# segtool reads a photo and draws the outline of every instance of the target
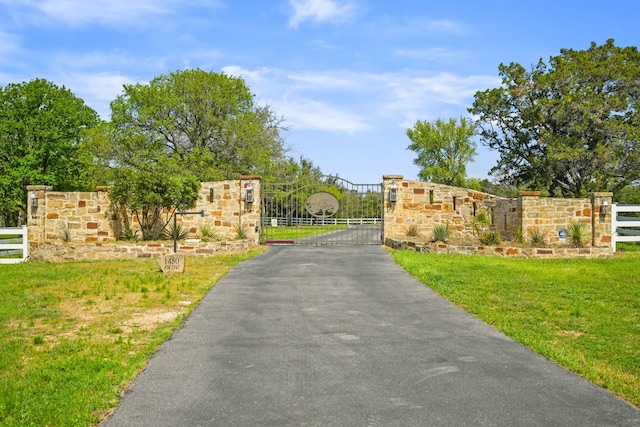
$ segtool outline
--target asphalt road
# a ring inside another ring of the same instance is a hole
[[[383,230],[381,225],[354,225],[347,228],[302,238],[295,239],[295,243],[306,245],[382,245],[382,234]]]
[[[640,411],[632,406],[523,347],[435,294],[398,267],[380,246],[280,246],[235,267],[211,291],[170,341],[166,342],[122,398],[121,406],[103,426],[449,426],[640,426]]]

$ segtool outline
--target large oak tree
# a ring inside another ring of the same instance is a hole
[[[640,54],[636,47],[616,47],[613,40],[599,46],[594,43],[586,50],[561,49],[560,55],[550,58],[547,65],[541,60],[529,71],[519,64],[499,65],[502,87],[476,93],[473,107],[468,110],[478,118],[480,143],[499,152],[500,158],[492,173],[504,182],[521,187],[548,190],[552,194],[574,197],[582,196],[591,191],[617,191],[640,179],[640,118],[638,111],[640,100]]]
[[[156,239],[169,221],[175,209],[189,207],[198,199],[197,182],[236,178],[243,174],[269,175],[287,162],[280,133],[282,120],[275,115],[268,106],[257,105],[252,94],[242,78],[196,69],[179,71],[157,77],[147,84],[125,85],[122,94],[111,103],[111,121],[95,129],[87,140],[88,151],[94,156],[95,174],[111,184],[110,196],[113,202],[132,211],[140,225],[145,240]]]

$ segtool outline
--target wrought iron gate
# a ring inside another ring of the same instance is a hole
[[[262,183],[261,217],[260,238],[262,243],[271,244],[331,245],[377,245],[382,243],[383,229],[383,203],[382,184],[354,184],[341,178],[332,176],[317,176],[292,183]]]

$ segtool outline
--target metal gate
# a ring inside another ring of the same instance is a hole
[[[383,201],[382,184],[354,184],[344,179],[333,176],[317,176],[291,183],[263,183],[261,190],[261,216],[260,239],[264,244],[335,245],[382,245],[383,235]]]

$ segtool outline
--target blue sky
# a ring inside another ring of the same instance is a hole
[[[517,62],[527,67],[558,54],[561,48],[586,49],[592,41],[600,44],[613,37],[619,46],[638,45],[639,0],[607,2],[588,0],[523,1],[483,0],[434,1],[423,0],[0,0],[0,86],[43,77],[60,86],[64,85],[108,120],[109,102],[121,93],[123,84],[149,81],[154,77],[184,68],[199,68],[244,77],[259,102],[270,104],[290,128],[284,135],[293,157],[308,157],[327,174],[336,174],[355,183],[380,183],[383,174],[401,174],[412,180],[418,174],[405,130],[419,120],[465,116],[476,91],[499,86],[498,64]],[[467,169],[470,176],[484,178],[495,163],[496,155],[480,146],[476,161]]]

